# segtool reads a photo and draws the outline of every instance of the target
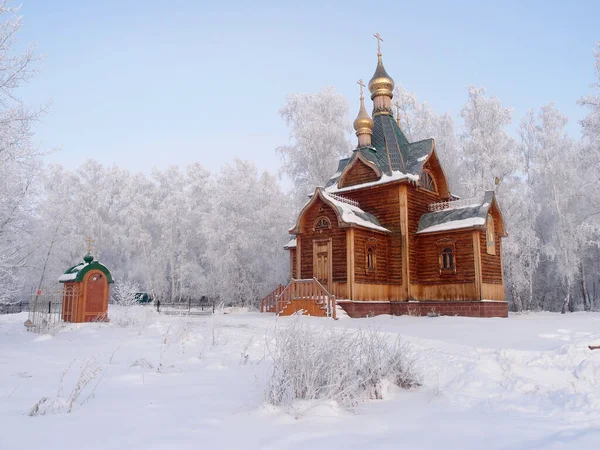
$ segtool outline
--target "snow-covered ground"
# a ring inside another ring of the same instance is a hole
[[[157,315],[151,308],[141,309],[141,323],[130,327],[118,326],[119,310],[111,309],[112,323],[68,325],[54,335],[36,335],[25,331],[26,314],[0,316],[0,449],[198,449],[205,448],[234,449],[439,449],[596,449],[600,444],[600,350],[590,351],[586,346],[600,343],[600,313],[512,315],[509,319],[482,319],[451,317],[426,318],[381,316],[368,319],[277,318],[271,315],[239,311],[207,317],[182,318]],[[273,407],[264,403],[264,387],[271,363],[269,354],[275,329],[284,327],[295,319],[317,326],[369,328],[410,341],[423,377],[423,387],[413,391],[391,390],[384,400],[366,401],[352,413],[333,404],[322,402],[294,410]],[[69,414],[67,404],[85,362],[88,371],[102,370],[82,391]],[[29,412],[42,397],[48,397],[45,415],[30,417]]]

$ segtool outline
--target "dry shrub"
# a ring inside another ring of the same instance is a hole
[[[333,400],[347,408],[351,408],[364,399],[382,399],[385,384],[389,383],[407,389],[420,386],[420,376],[414,369],[408,345],[398,340],[390,345],[384,334],[371,330],[348,331],[337,331],[331,327],[315,328],[296,321],[288,327],[277,332],[276,339],[277,346],[273,355],[273,370],[268,382],[266,393],[268,402],[277,405],[289,405],[295,400],[309,400],[324,399]]]

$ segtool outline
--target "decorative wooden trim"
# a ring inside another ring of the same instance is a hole
[[[299,233],[296,237],[296,275],[295,279],[302,279],[301,272],[301,236]]]
[[[427,169],[423,169],[419,177],[419,183],[418,188],[423,190],[437,194],[438,194],[439,191],[437,186],[437,182],[431,170]],[[428,175],[431,179],[434,189],[434,190],[428,189],[430,188],[424,187],[421,183],[421,179],[424,175]]]
[[[347,232],[347,295],[349,299],[354,299],[355,283],[355,273],[354,275],[355,267],[355,247],[354,236],[355,238],[354,228],[350,228]]]
[[[502,245],[502,241],[500,238],[498,244],[499,244],[499,248],[500,264],[501,272],[502,286],[504,286],[504,273],[503,256]]]
[[[408,195],[408,185],[404,184],[399,186],[400,227],[401,231],[401,236],[402,272],[402,285],[403,297],[406,300],[411,298],[409,275],[410,277],[409,262],[409,242]]]
[[[496,254],[495,248],[496,240],[494,219],[491,213],[489,211],[486,217],[485,227],[486,233],[486,250],[487,254],[494,255]],[[490,228],[490,221],[491,223],[491,231]],[[490,240],[490,234],[491,236],[491,243]]]
[[[439,171],[442,179],[437,179],[434,176],[434,181],[436,185],[437,192],[442,198],[446,198],[450,196],[450,194],[448,182],[448,178],[438,158],[436,149],[435,140],[433,140],[432,144],[432,148],[429,154],[423,163],[422,167],[432,173],[433,169]]]
[[[473,251],[474,255],[475,275],[475,280],[477,295],[477,299],[482,300],[482,265],[481,258],[480,237],[478,231],[474,231],[472,235],[473,237]]]
[[[315,232],[319,231],[320,232],[331,229],[331,221],[325,216],[320,216],[314,221],[312,231]],[[317,225],[322,221],[327,223],[327,227],[319,226],[318,228]]]

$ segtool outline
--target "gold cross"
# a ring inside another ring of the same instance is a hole
[[[88,246],[88,252],[90,255],[92,250],[92,246],[95,242],[94,239],[90,236],[89,235],[86,241]]]
[[[357,81],[357,83],[360,87],[360,95],[362,99],[363,97],[363,89],[365,86],[362,79],[361,79]]]
[[[378,55],[381,55],[381,50],[380,45],[383,40],[378,32],[373,35],[378,41]]]

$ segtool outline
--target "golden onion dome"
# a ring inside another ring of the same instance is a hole
[[[371,99],[381,95],[387,96],[391,98],[393,97],[393,90],[395,85],[393,79],[389,76],[384,67],[382,61],[382,57],[380,53],[378,55],[378,62],[376,70],[373,76],[368,84],[369,91],[371,92]]]
[[[374,126],[373,120],[368,113],[365,108],[364,102],[364,98],[361,94],[360,103],[360,107],[359,112],[353,124],[355,130],[357,135],[363,133],[372,133]]]

